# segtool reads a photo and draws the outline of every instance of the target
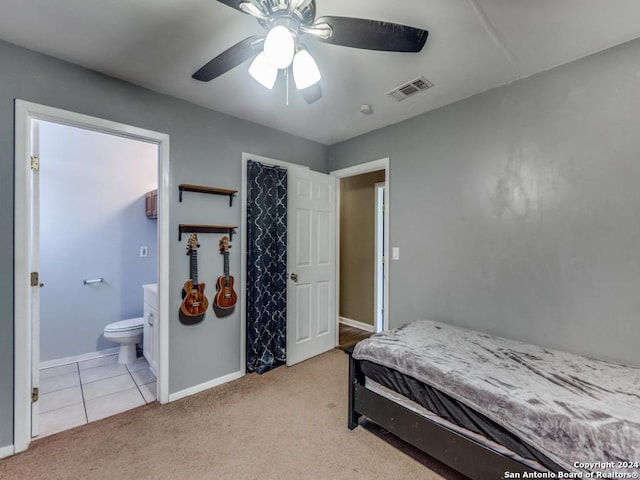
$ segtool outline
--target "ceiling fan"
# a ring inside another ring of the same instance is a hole
[[[316,0],[217,0],[222,3],[241,12],[254,16],[268,32],[265,36],[251,36],[234,45],[210,61],[192,75],[194,79],[205,82],[212,80],[253,57],[249,72],[253,78],[269,89],[275,84],[279,70],[283,70],[287,76],[292,72],[296,86],[307,103],[311,104],[322,97],[320,82],[321,75],[316,63],[300,40],[301,35],[310,35],[325,43],[362,49],[395,52],[420,52],[427,39],[428,31],[394,23],[357,18],[330,16],[316,18]]]

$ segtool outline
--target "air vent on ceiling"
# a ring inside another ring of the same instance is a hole
[[[424,91],[433,86],[433,84],[425,78],[421,76],[411,81],[401,85],[397,87],[386,93],[386,94],[390,96],[397,101],[401,101],[414,94]]]

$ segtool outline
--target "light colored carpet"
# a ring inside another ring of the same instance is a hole
[[[28,451],[0,461],[0,478],[5,479],[299,479],[422,479],[461,478],[450,470],[393,438],[388,439],[375,427],[347,429],[346,422],[348,356],[340,350],[333,350],[291,368],[282,367],[261,376],[252,374],[235,381],[165,406],[152,404],[33,442]]]

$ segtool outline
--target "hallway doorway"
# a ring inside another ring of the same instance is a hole
[[[340,325],[354,328],[369,333],[378,332],[387,328],[388,280],[388,226],[389,220],[388,159],[381,159],[330,173],[340,179],[338,207],[339,217],[338,249],[339,255],[339,287],[338,291],[339,313],[338,318]]]

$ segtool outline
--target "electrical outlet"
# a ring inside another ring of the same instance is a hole
[[[141,246],[140,249],[140,257],[147,257],[148,253],[148,247],[146,246]]]

